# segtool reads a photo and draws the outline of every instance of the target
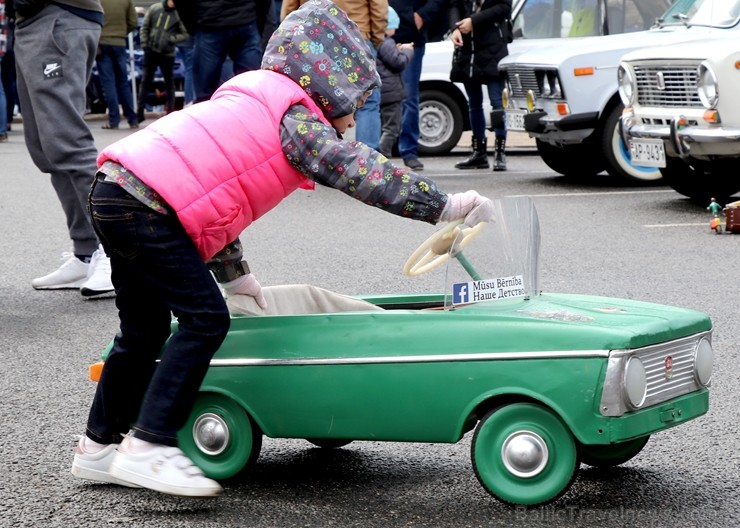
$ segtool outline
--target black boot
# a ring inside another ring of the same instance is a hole
[[[505,151],[505,146],[506,140],[501,138],[496,138],[495,145],[495,150],[493,167],[493,171],[507,171]]]
[[[472,142],[473,154],[467,159],[455,164],[455,168],[460,169],[485,169],[489,168],[489,165],[487,157],[487,140],[473,137]]]

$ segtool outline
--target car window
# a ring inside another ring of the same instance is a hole
[[[654,25],[656,20],[670,7],[671,0],[523,0],[523,4],[514,20],[514,32],[516,36],[530,39],[596,36],[607,34],[617,34],[645,30]]]
[[[674,4],[667,10],[660,20],[661,25],[675,25],[679,24],[724,27],[735,26],[740,16],[740,0],[676,0]]]

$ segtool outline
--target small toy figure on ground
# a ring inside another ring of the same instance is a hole
[[[710,228],[717,234],[722,234],[722,228],[721,215],[723,211],[723,207],[719,204],[713,196],[709,205],[707,208],[712,214],[712,217],[710,221]]]

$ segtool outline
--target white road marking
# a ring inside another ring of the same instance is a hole
[[[607,195],[613,195],[618,194],[622,195],[656,193],[676,193],[673,189],[667,190],[653,190],[631,191],[612,191],[571,193],[532,194],[522,195],[507,195],[511,197],[522,197],[526,196],[533,197],[561,197],[584,196]]]

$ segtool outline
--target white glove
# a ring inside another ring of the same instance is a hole
[[[267,303],[263,294],[261,286],[252,273],[249,273],[232,281],[222,284],[222,286],[227,296],[238,294],[247,295],[254,298],[260,308],[265,309],[267,308]]]
[[[449,222],[460,219],[464,219],[464,224],[470,227],[474,227],[481,222],[489,222],[493,220],[494,212],[493,202],[489,199],[482,196],[474,190],[470,190],[463,193],[448,194],[448,200],[439,220],[445,222]]]

